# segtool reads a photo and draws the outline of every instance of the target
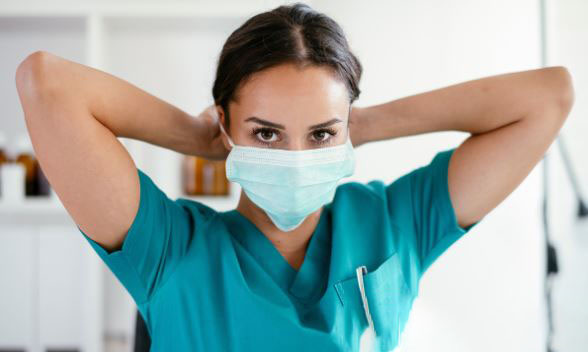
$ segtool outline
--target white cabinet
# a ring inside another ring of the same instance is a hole
[[[0,302],[0,349],[9,347],[18,348],[25,348],[33,351],[38,341],[37,336],[38,327],[36,313],[38,301],[37,291],[38,279],[38,258],[37,254],[38,236],[35,228],[24,226],[11,226],[3,225],[0,229],[0,294],[2,298]]]
[[[94,254],[78,233],[76,228],[66,222],[60,225],[43,225],[9,224],[4,221],[0,227],[0,279],[2,284],[0,292],[0,350],[8,349],[32,351],[44,351],[48,349],[95,351],[101,351],[102,310],[101,267]]]
[[[100,331],[100,317],[96,317],[89,308],[101,305],[100,295],[89,292],[88,288],[92,286],[92,281],[95,276],[91,274],[92,256],[91,250],[77,231],[74,226],[39,226],[38,281],[38,297],[39,305],[38,316],[40,345],[46,348],[72,350],[83,346],[85,351],[89,351],[91,346],[83,338]]]

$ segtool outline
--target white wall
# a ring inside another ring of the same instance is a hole
[[[552,217],[552,230],[555,244],[560,254],[560,273],[554,282],[554,323],[555,335],[554,344],[556,351],[575,352],[586,351],[588,344],[588,306],[587,302],[588,292],[588,275],[585,270],[588,266],[588,219],[581,221],[576,220],[577,208],[569,179],[562,169],[562,159],[557,149],[550,161],[550,196],[553,204],[550,210]],[[561,132],[568,150],[570,159],[574,165],[579,185],[584,199],[588,201],[588,159],[584,153],[588,148],[588,83],[588,20],[588,2],[581,0],[572,0],[558,1],[552,0],[550,4],[549,57],[549,61],[565,65],[570,71],[574,80],[575,94],[575,103],[567,122]]]

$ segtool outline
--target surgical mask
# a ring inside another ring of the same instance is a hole
[[[339,179],[353,175],[355,165],[355,160],[353,147],[347,129],[347,139],[345,143],[336,146],[304,150],[291,150],[235,145],[219,121],[221,132],[226,135],[232,148],[226,160],[226,175],[229,180],[239,184],[250,199],[265,212],[278,229],[285,231],[290,231],[298,227],[308,215],[314,212],[324,205],[331,202],[334,196]]]

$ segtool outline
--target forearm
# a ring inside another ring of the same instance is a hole
[[[355,119],[360,121],[361,129],[357,132],[357,139],[359,144],[368,142],[437,131],[454,130],[478,134],[488,132],[530,116],[540,116],[531,112],[548,107],[552,108],[556,104],[564,105],[569,93],[569,75],[563,67],[548,67],[548,68],[503,74],[472,80],[427,92],[402,98],[385,103],[358,109]]]
[[[44,53],[43,63],[38,73],[43,89],[49,90],[58,95],[61,101],[72,99],[83,102],[93,117],[112,132],[116,136],[136,139],[183,153],[192,153],[200,148],[198,134],[202,132],[197,119],[178,108],[154,96],[126,81],[107,73],[48,53]]]

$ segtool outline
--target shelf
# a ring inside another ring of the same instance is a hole
[[[182,196],[178,197],[202,203],[212,208],[217,211],[223,211],[230,210],[235,208],[238,202],[238,197],[237,199],[233,196]]]
[[[58,198],[53,195],[50,196],[26,197],[25,199],[17,201],[10,201],[0,198],[0,213],[13,212],[27,211],[38,212],[53,212],[60,211],[64,208]]]
[[[21,201],[12,201],[0,200],[0,222],[4,225],[55,225],[66,224],[73,221],[57,197],[42,197],[34,198],[30,197]],[[0,227],[0,233],[3,231]]]
[[[55,225],[74,224],[73,220],[56,195],[52,197],[40,197],[36,198],[30,197],[21,201],[12,201],[0,200],[0,223],[4,225]],[[235,188],[229,196],[182,196],[176,197],[202,203],[218,211],[224,211],[232,209],[236,207],[238,200],[238,185],[232,184],[230,185]],[[0,234],[3,232],[2,227],[0,227]]]

